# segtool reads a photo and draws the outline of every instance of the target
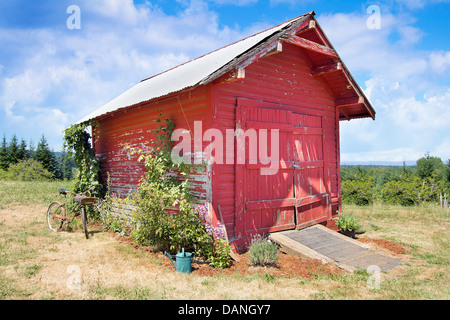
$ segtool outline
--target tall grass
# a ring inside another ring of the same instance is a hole
[[[71,189],[72,185],[72,181],[0,181],[0,209],[12,205],[49,205],[52,201],[62,198],[58,194],[58,189],[61,188]]]

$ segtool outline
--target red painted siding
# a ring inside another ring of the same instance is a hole
[[[302,49],[288,44],[283,44],[283,52],[262,58],[245,68],[245,79],[218,85],[213,83],[139,105],[100,119],[94,131],[96,153],[101,160],[103,177],[109,172],[112,184],[112,191],[123,195],[138,184],[144,173],[143,165],[136,162],[138,155],[131,156],[126,147],[149,150],[155,138],[151,135],[161,111],[164,117],[173,117],[177,128],[190,130],[193,140],[194,121],[202,121],[202,134],[210,127],[220,129],[225,138],[227,129],[235,130],[240,118],[237,114],[238,101],[250,101],[246,107],[251,109],[264,108],[271,110],[263,113],[263,119],[256,113],[247,116],[253,123],[272,122],[275,128],[281,124],[296,126],[298,134],[286,132],[280,135],[280,139],[298,146],[298,154],[310,154],[307,158],[287,159],[292,162],[299,161],[305,165],[314,162],[314,166],[294,175],[288,168],[283,168],[278,176],[261,179],[245,171],[241,171],[253,180],[240,184],[240,167],[235,164],[235,155],[225,154],[224,164],[215,164],[193,177],[194,183],[193,192],[200,200],[211,204],[210,211],[214,221],[219,220],[219,204],[229,237],[238,247],[243,245],[242,240],[251,233],[278,230],[298,226],[331,218],[331,211],[335,212],[340,200],[339,183],[339,113],[335,106],[336,97],[331,93],[330,88],[321,78],[311,76],[310,59]],[[285,199],[299,200],[306,209],[296,214],[293,208],[286,208],[287,202],[280,201],[284,208],[264,209],[259,202],[265,201],[264,206],[274,205],[274,200]],[[293,185],[284,185],[284,181],[296,183],[295,194]],[[313,129],[313,135],[307,135],[304,128]],[[203,149],[209,145],[209,141],[203,141]],[[240,200],[239,187],[244,190]],[[287,158],[288,151],[282,150],[280,154],[285,153]],[[313,186],[318,190],[308,192]]]
[[[338,131],[336,115],[335,98],[328,90],[327,85],[319,78],[310,76],[311,68],[303,50],[284,43],[282,53],[263,58],[247,67],[245,79],[231,83],[221,85],[213,87],[213,126],[219,128],[223,133],[227,129],[236,129],[236,115],[237,99],[240,97],[262,101],[256,104],[262,107],[267,107],[290,111],[300,115],[314,116],[322,120],[323,140],[322,153],[324,169],[326,174],[325,182],[330,190],[333,208],[335,212],[339,199]],[[230,239],[237,239],[240,235],[235,233],[235,227],[240,223],[236,221],[236,213],[243,208],[236,208],[236,198],[235,194],[236,176],[234,165],[225,165],[214,165],[213,192],[213,207],[216,211],[217,205],[220,204]],[[264,188],[263,184],[258,186],[252,182],[248,182],[242,187],[254,190]],[[286,197],[291,191],[286,189]]]
[[[155,121],[160,118],[160,113],[165,117],[172,118],[177,128],[182,128],[193,132],[194,126],[194,121],[202,121],[204,132],[211,124],[211,114],[209,110],[210,94],[208,87],[198,87],[198,88],[180,95],[175,95],[155,102],[151,102],[132,109],[128,109],[124,112],[119,112],[100,120],[94,130],[94,135],[96,154],[101,161],[102,175],[105,183],[108,172],[111,180],[111,191],[123,196],[136,187],[145,173],[145,169],[142,163],[137,163],[138,155],[131,155],[129,148],[133,148],[137,150],[150,151],[156,138],[151,132],[160,125]],[[211,179],[206,172],[193,177],[193,193],[205,202],[208,186]]]

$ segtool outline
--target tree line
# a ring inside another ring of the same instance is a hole
[[[431,156],[428,154],[416,161],[416,166],[412,167],[404,165],[399,167],[361,166],[345,166],[341,167],[341,186],[342,202],[348,204],[367,205],[376,202],[391,204],[395,204],[407,206],[418,205],[428,202],[439,203],[444,196],[450,201],[450,159],[445,164],[440,158]]]
[[[36,148],[31,141],[28,145],[24,139],[19,140],[15,133],[8,144],[4,135],[0,147],[0,179],[7,180],[44,180],[48,179],[69,180],[73,179],[73,160],[64,152],[55,152],[50,149],[47,140],[43,134]]]

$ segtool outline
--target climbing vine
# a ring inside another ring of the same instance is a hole
[[[95,126],[94,122],[90,123],[74,124],[64,131],[64,150],[73,158],[78,171],[75,177],[74,192],[83,192],[94,186],[94,188],[91,193],[99,197],[103,196],[104,188],[100,182],[100,165],[99,161],[95,156],[95,151],[92,147],[90,142],[91,136],[85,129],[89,126]]]
[[[138,210],[135,219],[135,226],[131,236],[138,242],[155,246],[160,249],[170,251],[174,253],[179,252],[183,248],[187,251],[195,251],[197,255],[205,257],[213,266],[222,268],[229,266],[230,258],[230,252],[229,245],[223,240],[223,236],[218,235],[210,220],[206,218],[207,208],[203,205],[198,205],[190,192],[190,184],[188,173],[192,166],[181,163],[174,163],[171,156],[172,146],[171,136],[175,127],[172,119],[162,119],[162,114],[158,122],[160,126],[151,132],[157,137],[151,152],[146,155],[140,154],[139,161],[144,163],[146,170],[146,174],[137,191],[135,199]],[[179,213],[167,214],[167,210],[172,211],[174,207],[178,208]],[[133,150],[132,152],[143,152]]]

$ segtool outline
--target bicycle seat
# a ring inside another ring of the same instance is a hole
[[[60,195],[67,195],[67,194],[69,191],[70,190],[64,189],[58,189]]]

